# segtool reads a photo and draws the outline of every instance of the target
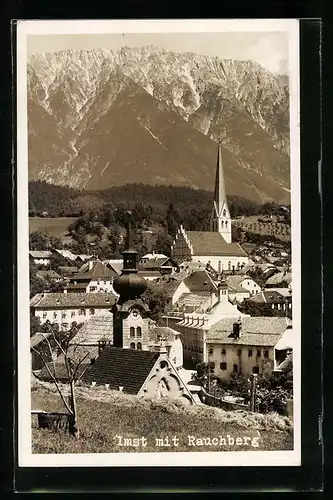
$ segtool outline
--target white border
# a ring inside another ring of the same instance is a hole
[[[51,466],[61,467],[76,466],[256,466],[301,466],[301,292],[300,185],[299,64],[299,25],[296,19],[281,20],[253,20],[244,19],[240,20],[134,20],[101,21],[97,20],[57,21],[17,21],[17,176],[18,282],[18,462],[20,467]],[[183,452],[86,454],[31,454],[30,346],[29,321],[29,267],[28,173],[27,104],[27,35],[56,34],[149,33],[192,32],[254,32],[283,31],[289,34],[290,123],[290,144],[292,228],[293,317],[293,330],[299,333],[294,351],[294,451],[204,452]]]

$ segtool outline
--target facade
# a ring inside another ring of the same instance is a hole
[[[225,278],[229,288],[229,297],[231,301],[235,301],[239,303],[243,302],[243,300],[247,299],[260,293],[261,287],[251,278],[245,275],[232,275]]]
[[[246,316],[238,310],[238,308],[229,301],[228,288],[225,282],[222,282],[216,292],[211,292],[209,296],[206,296],[206,301],[202,300],[201,304],[197,302],[196,306],[192,312],[184,312],[181,308],[175,309],[164,317],[168,326],[175,330],[180,332],[183,346],[183,353],[184,359],[187,363],[192,364],[203,362],[207,359],[207,352],[206,337],[211,328],[223,318],[232,318],[233,321]]]
[[[79,271],[71,277],[69,282],[64,291],[70,293],[97,293],[101,292],[106,293],[111,293],[115,294],[113,287],[113,280],[118,274],[100,261],[90,261],[83,265]]]
[[[31,312],[34,316],[39,317],[42,324],[48,322],[58,324],[61,329],[68,329],[72,327],[74,323],[81,323],[96,315],[103,315],[108,312],[116,301],[116,295],[109,293],[88,293],[84,294],[76,293],[41,293],[35,295],[30,302],[30,308]]]
[[[219,142],[218,151],[213,208],[210,223],[210,231],[186,231],[183,226],[180,226],[171,247],[171,257],[175,262],[180,263],[187,261],[194,261],[206,265],[210,265],[217,273],[229,273],[234,272],[243,268],[247,265],[248,259],[247,255],[238,243],[232,243],[232,234],[231,219],[227,201],[222,162],[221,145]]]
[[[36,265],[41,266],[46,266],[50,265],[50,259],[52,255],[52,251],[30,251],[29,253],[29,257],[32,262]]]
[[[214,325],[206,335],[206,345],[207,345],[205,362],[209,362],[213,363],[214,371],[214,375],[222,380],[229,380],[231,374],[236,373],[247,376],[253,373],[261,374],[273,372],[274,366],[274,348],[287,329],[290,323],[286,318],[276,317],[243,317],[236,321],[230,318],[223,319]]]

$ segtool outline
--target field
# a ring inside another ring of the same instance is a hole
[[[29,217],[29,232],[39,231],[45,233],[47,233],[51,236],[60,238],[64,238],[68,231],[68,226],[74,222],[77,218],[65,217],[53,218],[33,217]]]
[[[228,412],[215,408],[204,406],[185,407],[179,402],[167,400],[153,401],[140,400],[135,397],[106,389],[77,387],[77,392],[80,432],[80,439],[75,439],[64,432],[42,429],[38,429],[37,424],[33,419],[32,428],[32,439],[33,453],[99,453],[122,452],[153,452],[174,451],[178,452],[205,451],[237,451],[290,450],[293,446],[293,433],[290,421],[285,417],[281,417],[276,414],[261,415],[248,412]],[[32,389],[32,408],[49,411],[64,411],[59,397],[51,385],[36,383]],[[219,443],[205,444],[195,439],[205,437],[218,438]],[[158,445],[156,439],[163,439],[164,446]],[[223,436],[226,441],[221,444],[219,436]],[[132,443],[139,443],[136,447]]]
[[[282,222],[275,220],[265,219],[264,216],[249,216],[242,219],[241,218],[233,220],[233,226],[240,227],[244,230],[252,233],[256,233],[261,235],[274,236],[284,241],[290,241],[291,237],[291,230],[290,226]],[[266,221],[261,223],[260,219]]]

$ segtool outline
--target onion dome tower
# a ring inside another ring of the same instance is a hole
[[[114,280],[113,285],[114,290],[119,294],[118,300],[111,310],[113,314],[113,343],[114,347],[127,348],[141,350],[149,350],[149,307],[141,297],[147,287],[147,283],[145,279],[138,274],[137,265],[137,252],[134,248],[132,230],[129,222],[128,224],[125,245],[123,253],[123,269],[121,275]]]
[[[119,295],[118,304],[123,303],[129,300],[138,298],[143,294],[147,287],[147,282],[142,276],[138,275],[136,260],[137,258],[137,252],[134,248],[133,241],[133,237],[130,223],[128,223],[125,245],[125,249],[122,253],[123,257],[123,269],[121,275],[115,279],[113,285],[114,289]]]

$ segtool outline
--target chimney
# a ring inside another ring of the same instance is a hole
[[[237,321],[233,323],[233,336],[235,339],[239,339],[241,336],[241,321],[239,318]]]

